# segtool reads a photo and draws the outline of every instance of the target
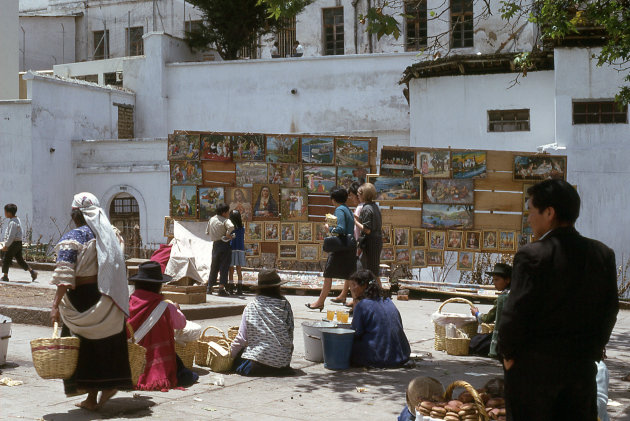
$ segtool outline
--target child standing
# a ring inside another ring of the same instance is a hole
[[[216,215],[209,220],[206,231],[213,243],[211,268],[208,283],[207,290],[208,294],[212,294],[212,288],[217,280],[217,275],[220,273],[218,296],[227,296],[226,288],[231,257],[231,249],[229,244],[232,239],[233,223],[228,219],[229,211],[229,205],[222,203],[217,206]]]
[[[242,266],[245,266],[246,261],[245,257],[244,234],[245,230],[240,212],[237,210],[232,210],[230,213],[230,219],[234,226],[233,237],[231,241],[231,246],[232,252],[231,259],[231,263],[229,275],[230,287],[231,291],[233,291],[234,283],[234,268],[236,268],[238,279],[238,284],[236,292],[237,295],[242,295]]]
[[[23,236],[20,219],[16,217],[17,207],[15,204],[8,204],[4,206],[5,216],[9,220],[4,239],[5,243],[2,249],[4,253],[2,264],[2,273],[3,271],[2,281],[8,282],[9,280],[8,276],[9,268],[14,257],[22,269],[30,272],[32,281],[35,281],[37,277],[37,272],[30,268],[28,264],[24,260],[22,254],[22,236]]]

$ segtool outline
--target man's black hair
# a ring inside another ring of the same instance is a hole
[[[579,216],[581,202],[579,195],[574,187],[566,181],[559,179],[551,179],[543,181],[528,188],[527,192],[531,199],[532,205],[540,212],[550,207],[554,208],[558,222],[567,223],[573,225]]]
[[[346,202],[348,197],[348,193],[346,189],[345,188],[338,186],[334,186],[331,191],[330,196],[333,199],[338,203],[342,204]]]
[[[14,203],[10,203],[6,205],[5,204],[4,210],[9,213],[13,216],[15,216],[18,210],[17,205],[13,204]]]
[[[348,193],[351,193],[355,195],[358,195],[358,190],[361,185],[359,182],[355,181],[354,180],[348,188]]]
[[[226,212],[229,211],[229,205],[225,203],[220,203],[222,204],[217,205],[216,212],[218,215],[222,215]]]

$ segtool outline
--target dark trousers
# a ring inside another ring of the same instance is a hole
[[[562,420],[597,421],[596,375],[597,369],[594,361],[570,359],[530,353],[516,357],[511,369],[505,372],[505,387],[507,419],[514,421],[543,421]]]
[[[210,274],[208,284],[208,291],[217,281],[217,275],[220,274],[220,279],[219,281],[220,285],[226,286],[228,281],[228,274],[231,261],[231,257],[232,251],[229,242],[225,242],[221,240],[213,241],[212,260]]]
[[[14,257],[18,263],[20,267],[27,271],[31,269],[30,268],[23,258],[22,253],[22,241],[14,241],[8,248],[4,255],[2,262],[2,270],[3,274],[8,274],[10,265]]]

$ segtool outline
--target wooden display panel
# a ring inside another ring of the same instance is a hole
[[[387,225],[416,228],[421,228],[422,223],[421,218],[421,209],[412,210],[394,209],[381,208],[381,212],[383,223]]]
[[[489,213],[475,213],[474,215],[474,224],[475,230],[509,230],[520,231],[522,220],[522,214],[511,214]]]
[[[523,207],[522,202],[522,194],[506,192],[475,191],[474,207],[475,211],[490,211],[513,212],[521,212]]]
[[[202,161],[202,180],[203,186],[214,187],[227,187],[235,185],[235,162],[229,162]]]
[[[479,179],[475,179],[475,190],[502,191],[510,191],[517,192],[522,191],[523,182],[517,181],[513,181],[513,177],[511,172],[489,172],[486,178]]]

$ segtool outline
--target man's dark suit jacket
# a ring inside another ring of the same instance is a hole
[[[614,252],[602,243],[582,236],[571,226],[554,229],[541,240],[524,246],[515,254],[510,294],[502,312],[499,330],[499,350],[507,360],[532,352],[561,358],[599,360],[615,323],[618,310],[616,267]]]

